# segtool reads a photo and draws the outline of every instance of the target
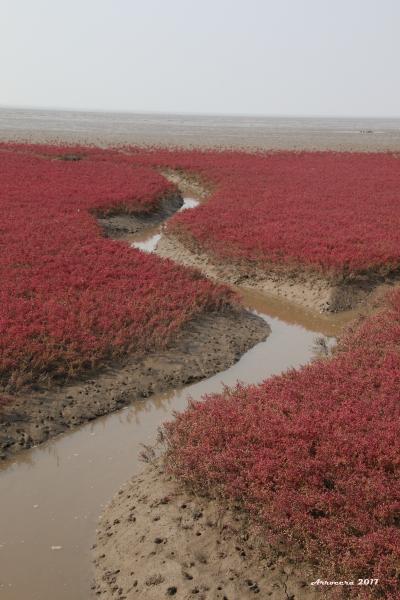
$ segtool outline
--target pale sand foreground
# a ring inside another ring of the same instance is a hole
[[[255,598],[277,600],[312,600],[320,596],[310,584],[313,576],[300,563],[292,564],[283,553],[267,549],[261,555],[256,534],[251,532],[246,516],[235,506],[228,508],[219,502],[195,496],[179,488],[176,482],[164,474],[162,467],[158,465],[146,467],[142,474],[135,477],[120,490],[105,510],[100,520],[94,552],[95,580],[93,587],[98,598],[126,600],[159,600],[172,596],[178,600],[245,600]]]

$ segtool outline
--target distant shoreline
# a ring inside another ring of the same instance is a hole
[[[146,114],[142,113],[113,113],[17,109],[0,108],[0,141],[11,141],[36,143],[55,142],[94,144],[101,146],[120,145],[145,145],[195,147],[224,147],[271,150],[303,150],[368,151],[400,151],[400,119],[346,118],[318,118],[248,117]]]

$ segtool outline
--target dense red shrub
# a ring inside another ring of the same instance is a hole
[[[377,271],[383,274],[398,268],[400,259],[400,172],[398,155],[388,153],[282,152],[264,152],[180,150],[126,148],[122,151],[93,148],[13,145],[14,150],[23,153],[33,153],[56,157],[75,154],[84,157],[80,163],[90,160],[147,167],[167,167],[194,172],[215,185],[209,202],[193,211],[184,211],[170,220],[169,229],[211,253],[218,259],[252,263],[263,267],[311,269],[327,276],[339,277],[355,273]]]
[[[215,286],[195,273],[153,256],[144,254],[122,243],[104,239],[92,212],[147,211],[153,208],[161,196],[174,191],[174,187],[155,171],[145,167],[86,159],[77,162],[45,159],[19,148],[12,151],[4,144],[0,156],[0,204],[2,216],[0,226],[0,383],[12,389],[23,384],[54,377],[65,378],[131,352],[144,351],[167,344],[176,331],[189,319],[203,311],[217,309],[228,301],[229,294],[225,288]]]
[[[166,425],[168,444],[168,463],[174,474],[200,491],[218,491],[228,497],[240,500],[263,527],[268,539],[284,541],[289,549],[295,547],[315,565],[315,578],[334,580],[373,577],[380,579],[379,587],[365,591],[366,595],[395,598],[400,579],[400,290],[389,297],[386,309],[367,319],[345,337],[341,346],[331,359],[318,361],[298,370],[274,377],[257,386],[239,387],[194,403],[172,423]]]
[[[334,276],[362,271],[380,271],[384,273],[399,266],[400,252],[400,171],[398,159],[388,154],[380,155],[319,153],[277,153],[252,157],[243,155],[222,155],[217,166],[210,171],[219,185],[208,204],[195,211],[179,214],[171,224],[178,233],[189,235],[203,248],[213,253],[217,258],[252,262],[264,267],[271,264],[276,266],[309,268]]]
[[[172,264],[102,238],[91,211],[151,210],[159,197],[172,189],[153,169],[161,167],[189,170],[215,185],[208,204],[173,217],[169,228],[217,257],[265,267],[310,269],[334,277],[372,271],[383,273],[398,269],[400,256],[400,170],[397,156],[391,154],[214,152],[127,148],[123,151],[82,148],[0,144],[0,204],[2,208],[0,275],[0,370],[3,383],[11,378],[35,380],[47,374],[66,376],[129,351],[143,350],[165,343],[184,321],[203,310],[218,308],[228,300],[227,292]],[[181,478],[203,491],[217,489],[229,497],[242,499],[250,512],[263,526],[271,539],[282,538],[290,547],[299,546],[303,555],[319,565],[317,575],[331,579],[379,576],[381,585],[371,590],[394,600],[399,579],[400,521],[399,471],[400,453],[400,292],[392,294],[388,306],[348,333],[334,357],[268,380],[260,386],[241,387],[196,403],[167,427],[170,468]]]

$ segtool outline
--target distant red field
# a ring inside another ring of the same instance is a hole
[[[96,160],[55,160],[62,150],[51,148],[55,156],[47,156],[40,149],[2,145],[0,149],[0,205],[2,214],[0,244],[0,381],[4,389],[14,390],[28,384],[68,378],[130,353],[141,352],[164,346],[185,322],[201,312],[218,308],[228,302],[229,294],[226,288],[212,284],[197,274],[151,255],[146,255],[121,243],[104,238],[94,215],[119,212],[145,212],[153,209],[162,196],[176,192],[171,184],[154,170],[130,164]]]
[[[197,174],[213,186],[214,190],[208,202],[194,211],[187,211],[175,216],[168,228],[221,260],[229,260],[255,264],[265,267],[304,269],[335,277],[357,273],[378,272],[382,274],[398,269],[400,262],[400,164],[398,155],[391,153],[279,152],[262,152],[179,150],[127,148],[123,151],[65,147],[15,145],[19,152],[40,152],[51,157],[62,154],[84,156],[92,161],[113,162],[116,170],[124,165],[154,169],[159,167],[179,169]],[[120,179],[115,189],[120,190],[122,183]]]
[[[267,380],[261,385],[236,388],[219,395],[213,395],[195,403],[166,427],[169,467],[176,476],[202,493],[209,492],[240,501],[262,527],[267,541],[284,542],[289,552],[309,559],[316,577],[332,581],[370,577],[379,578],[377,589],[357,590],[361,597],[398,599],[400,543],[400,291],[388,298],[385,308],[363,322],[345,337],[333,357]]]

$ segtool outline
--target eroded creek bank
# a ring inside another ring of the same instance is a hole
[[[94,542],[98,518],[110,498],[130,477],[143,471],[143,465],[138,458],[142,444],[152,444],[156,437],[157,428],[177,410],[184,410],[189,396],[199,400],[204,394],[222,391],[224,385],[233,385],[239,380],[245,383],[257,383],[272,375],[308,362],[315,356],[314,344],[316,335],[335,336],[340,330],[345,317],[320,315],[283,300],[254,291],[244,291],[244,304],[253,315],[248,323],[257,316],[271,331],[270,335],[242,355],[240,360],[225,370],[222,360],[216,374],[210,376],[203,363],[198,364],[204,380],[182,387],[178,380],[172,381],[169,393],[144,394],[127,407],[78,427],[35,448],[23,451],[2,463],[0,475],[0,597],[5,600],[55,600],[88,600],[96,590],[91,590],[92,578],[90,545]],[[148,573],[143,573],[143,577],[150,577],[153,565],[150,560]],[[150,371],[146,382],[153,388],[153,378]],[[93,387],[82,400],[92,399]],[[107,594],[122,594],[107,587]],[[226,324],[213,336],[220,336]],[[232,362],[238,358],[232,348]],[[117,388],[125,387],[122,378]]]
[[[207,253],[191,249],[172,233],[161,237],[156,248],[156,252],[159,256],[170,259],[182,265],[196,268],[209,278],[242,288],[256,290],[262,293],[288,300],[313,311],[336,313],[365,310],[374,298],[384,293],[394,286],[400,284],[400,276],[397,271],[385,276],[372,275],[348,279],[334,283],[315,274],[303,274],[299,272],[287,273],[282,273],[275,271],[266,272],[256,267],[245,267],[231,263],[221,263],[211,259]]]
[[[185,325],[167,349],[142,356],[130,357],[123,366],[119,364],[111,365],[83,381],[46,391],[38,392],[16,398],[9,406],[5,406],[0,415],[0,458],[41,443],[50,438],[102,415],[112,412],[137,400],[208,377],[227,368],[238,360],[242,354],[267,337],[270,328],[266,322],[243,310],[238,309],[224,312],[216,312],[201,316]]]

